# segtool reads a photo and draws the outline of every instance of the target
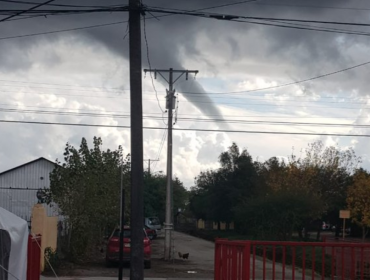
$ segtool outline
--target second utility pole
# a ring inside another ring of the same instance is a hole
[[[166,208],[164,228],[165,232],[164,259],[167,260],[171,260],[173,256],[171,255],[172,247],[172,243],[173,217],[172,176],[172,139],[173,117],[173,109],[175,109],[175,103],[173,102],[175,90],[173,88],[174,83],[181,77],[185,74],[187,81],[189,73],[197,74],[199,72],[196,70],[174,70],[171,68],[168,70],[144,69],[144,72],[153,72],[156,79],[157,73],[161,75],[164,80],[169,84],[169,89],[167,92],[166,108],[168,111],[168,129],[167,152],[167,174],[166,197]],[[169,79],[167,80],[161,73],[169,73]],[[180,74],[174,81],[173,77],[174,72]]]

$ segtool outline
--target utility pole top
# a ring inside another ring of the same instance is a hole
[[[173,73],[181,73],[186,72],[196,74],[200,73],[199,72],[198,70],[172,70]],[[170,72],[171,70],[155,69],[144,69],[144,73],[149,72]]]
[[[187,81],[188,79],[188,75],[190,74],[194,74],[196,75],[200,72],[197,70],[174,70],[171,68],[167,70],[161,69],[144,69],[144,73],[146,74],[147,72],[154,73],[154,77],[156,80],[157,74],[157,73],[161,75],[164,80],[170,85],[170,91],[171,89],[171,85],[173,86],[176,81],[185,74],[186,78]],[[179,73],[180,75],[173,81],[168,80],[161,74],[164,73],[170,73],[170,76],[175,73]]]

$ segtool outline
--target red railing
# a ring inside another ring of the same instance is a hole
[[[41,251],[40,247],[41,243],[41,237],[40,235],[33,237],[29,234],[28,241],[28,247],[27,268],[27,280],[39,280],[40,278],[41,267],[40,263],[41,257]]]
[[[215,249],[215,280],[274,280],[287,279],[292,280],[296,279],[309,280],[321,279],[342,280],[350,279],[353,280],[361,280],[370,279],[370,243],[310,242],[281,242],[259,241],[230,241],[222,239],[217,239]]]

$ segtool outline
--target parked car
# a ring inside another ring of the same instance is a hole
[[[161,231],[161,224],[158,218],[156,217],[146,217],[144,220],[144,225],[149,228],[152,229],[156,230],[157,235],[159,235]]]
[[[156,238],[157,236],[157,231],[154,229],[149,228],[148,226],[144,226],[145,228],[146,233],[149,238],[150,239],[152,240]]]
[[[106,266],[110,266],[114,263],[119,261],[119,245],[120,229],[115,229],[112,234],[108,240],[107,248],[106,253]],[[126,263],[130,261],[131,239],[131,231],[129,227],[125,227],[123,233],[124,240],[123,253],[123,259]],[[144,229],[143,228],[144,234],[144,264],[145,268],[151,268],[151,252],[152,254],[151,246],[151,242]]]
[[[323,222],[322,227],[323,232],[324,231],[329,230],[331,230],[331,225],[325,222]]]

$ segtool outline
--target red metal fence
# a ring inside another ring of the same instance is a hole
[[[27,267],[27,280],[39,280],[40,278],[41,267],[40,265],[41,255],[41,251],[40,247],[41,243],[41,236],[37,236],[33,237],[29,234],[28,241],[28,246]]]
[[[322,280],[326,279],[337,280],[361,280],[370,279],[370,244],[356,243],[320,242],[281,242],[259,241],[230,241],[222,239],[217,239],[215,249],[215,280],[266,280],[303,279]]]

